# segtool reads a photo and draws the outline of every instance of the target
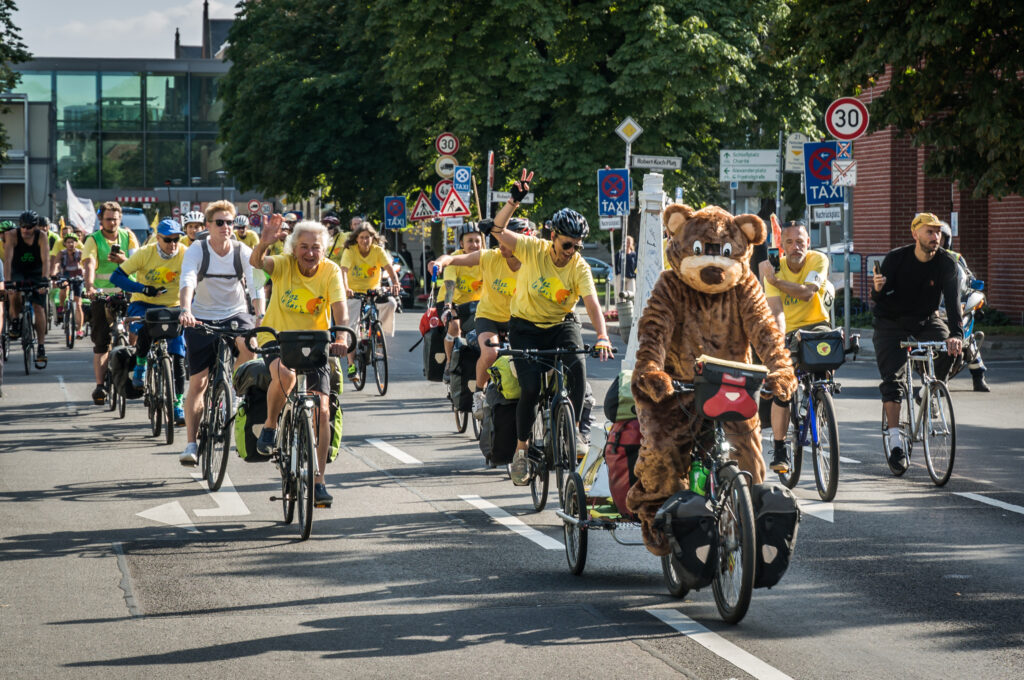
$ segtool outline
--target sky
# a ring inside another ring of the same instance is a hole
[[[13,20],[32,55],[39,57],[173,58],[174,28],[180,28],[182,45],[200,45],[203,0],[15,0],[17,7]],[[210,18],[231,18],[235,13],[234,1],[210,0]]]

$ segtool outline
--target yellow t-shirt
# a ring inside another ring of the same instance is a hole
[[[783,257],[781,261],[780,271],[776,274],[776,278],[792,283],[803,284],[813,283],[818,285],[818,290],[810,300],[804,301],[784,293],[775,285],[765,282],[765,297],[779,297],[783,304],[787,332],[806,326],[828,322],[828,315],[824,304],[825,286],[828,279],[829,262],[827,257],[819,251],[811,250],[806,255],[803,266],[799,272],[792,272]]]
[[[510,307],[511,315],[528,321],[542,328],[551,327],[561,322],[566,315],[572,311],[580,297],[596,293],[590,268],[580,253],[576,252],[565,266],[557,268],[551,258],[552,242],[529,236],[520,236],[517,241],[515,255],[522,265],[518,273],[518,282]]]
[[[470,267],[449,265],[444,271],[442,281],[453,281],[455,286],[452,303],[458,305],[480,300],[482,285],[480,265]],[[442,290],[439,294],[439,300],[443,300],[445,286],[442,286]],[[459,250],[455,254],[462,255],[465,251]]]
[[[289,255],[271,256],[274,263],[270,279],[273,285],[263,324],[278,330],[326,330],[330,328],[330,311],[332,302],[345,302],[340,269],[335,263],[327,260],[321,262],[315,274],[310,277],[303,276],[294,257]],[[260,346],[274,339],[270,334],[260,333],[258,339]]]
[[[349,288],[354,292],[363,293],[369,290],[379,288],[383,269],[391,262],[383,248],[378,245],[373,245],[365,258],[361,255],[357,245],[352,245],[344,250],[341,260],[341,267],[348,269],[347,275]]]
[[[498,322],[508,322],[511,314],[510,309],[512,297],[516,291],[517,278],[518,272],[514,272],[509,268],[507,260],[501,254],[498,248],[482,251],[480,264],[481,276],[484,283],[480,300],[477,310],[477,318],[483,318]]]
[[[232,234],[233,239],[247,245],[250,249],[254,249],[259,240],[259,236],[252,230],[247,230],[245,236],[240,239],[237,237],[237,233]]]
[[[131,302],[142,302],[164,306],[177,306],[179,299],[179,282],[185,249],[180,247],[175,255],[165,260],[158,251],[159,246],[154,244],[137,249],[120,268],[128,275],[136,274],[135,280],[142,284],[167,289],[165,293],[156,297],[150,297],[140,293],[132,293]]]
[[[336,236],[332,237],[329,244],[326,258],[341,266],[341,261],[345,248],[344,244],[348,236],[347,232],[339,232]]]

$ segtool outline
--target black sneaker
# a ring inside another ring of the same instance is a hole
[[[331,507],[334,498],[328,493],[324,483],[316,483],[314,486],[314,505],[317,507]]]
[[[261,432],[256,444],[257,451],[262,455],[266,456],[270,456],[273,454],[276,441],[276,429],[268,428],[264,427]]]
[[[92,397],[94,404],[98,405],[102,405],[105,403],[106,395],[105,388],[101,385],[97,385],[92,393]]]
[[[972,371],[973,391],[978,392],[990,392],[990,388],[985,380],[984,372],[976,372]]]
[[[892,448],[890,452],[889,463],[890,467],[895,471],[898,470],[898,474],[903,474],[909,468],[909,462],[905,453],[901,447],[897,446]]]
[[[776,444],[774,448],[773,458],[769,466],[772,471],[781,474],[786,474],[790,471],[788,447],[787,443],[783,442],[780,444]]]

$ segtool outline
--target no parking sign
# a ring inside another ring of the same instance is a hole
[[[385,214],[384,229],[403,229],[406,225],[406,198],[403,196],[389,196],[385,198]]]
[[[844,194],[843,187],[832,185],[832,162],[838,155],[837,143],[833,141],[804,143],[806,205],[817,205],[839,203],[843,202]]]
[[[599,216],[623,216],[629,214],[629,177],[627,168],[600,170],[597,172]]]

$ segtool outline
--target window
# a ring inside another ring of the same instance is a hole
[[[186,139],[185,135],[177,135],[151,134],[147,136],[146,151],[146,176],[145,187],[162,187],[168,179],[180,179],[183,185],[189,185],[187,168]]]
[[[118,74],[102,73],[101,78],[101,101],[102,129],[106,131],[130,131],[141,130],[142,124],[142,80],[138,74]]]
[[[200,183],[205,186],[219,186],[221,181],[216,171],[223,169],[220,153],[220,148],[213,135],[193,135],[191,150],[190,177],[202,177]]]
[[[56,145],[57,186],[64,187],[66,181],[70,181],[74,189],[98,188],[97,161],[97,152],[98,138],[95,132],[65,132],[58,133]]]
[[[86,74],[76,73],[58,74],[56,78],[56,113],[58,124],[58,131],[65,130],[96,130],[98,121],[97,84],[97,74],[93,73]]]
[[[186,74],[162,75],[149,74],[146,78],[146,101],[145,105],[147,129],[153,131],[183,131],[187,129],[188,89]]]
[[[222,103],[216,100],[217,88],[217,79],[212,76],[201,76],[193,74],[191,78],[191,97],[190,101],[191,125],[193,131],[216,131],[218,118],[222,109]]]
[[[27,94],[29,102],[48,102],[52,101],[52,72],[48,71],[43,72],[35,71],[26,71],[21,73],[20,82],[13,88],[12,93]]]
[[[143,147],[141,134],[104,134],[102,141],[102,168],[101,173],[102,183],[101,188],[112,189],[139,187],[143,187]]]

